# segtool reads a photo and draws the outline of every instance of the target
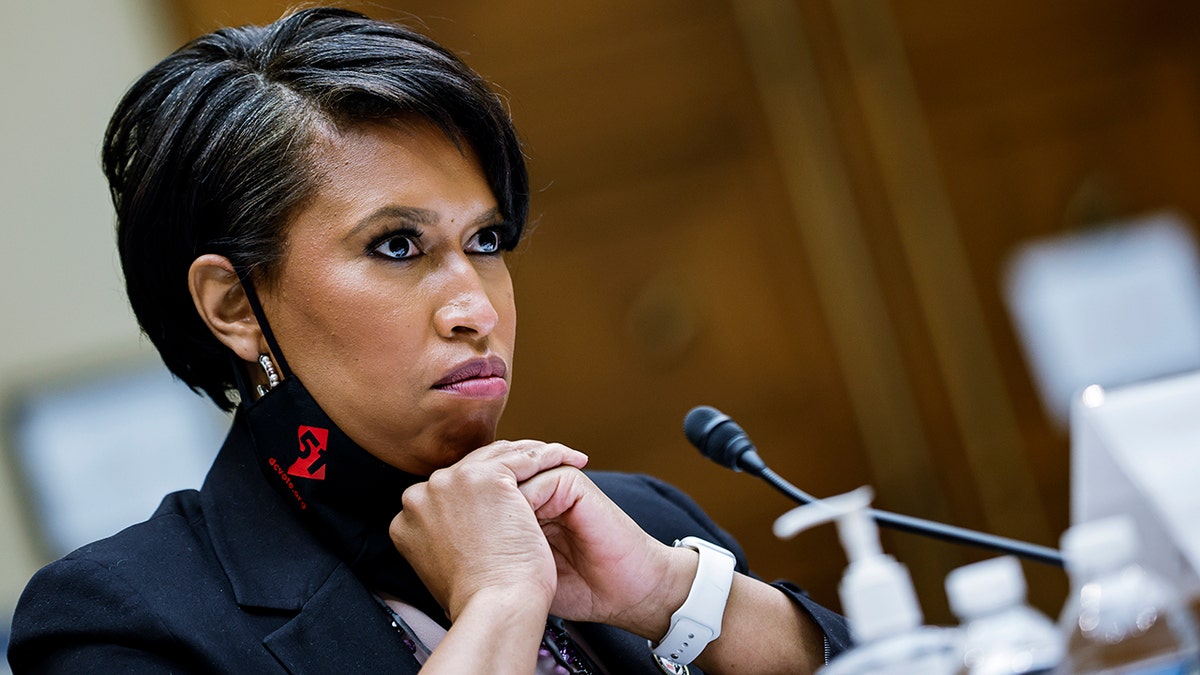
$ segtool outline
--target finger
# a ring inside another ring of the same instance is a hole
[[[585,454],[559,443],[547,443],[531,440],[498,441],[476,451],[480,455],[474,457],[468,456],[471,461],[487,460],[497,462],[504,466],[511,472],[518,483],[524,481],[541,472],[561,466],[568,466],[580,469],[587,464],[588,458]]]
[[[578,468],[571,466],[561,466],[539,473],[518,484],[518,488],[530,504],[539,520],[550,520],[560,516],[571,508],[594,487],[590,480]]]

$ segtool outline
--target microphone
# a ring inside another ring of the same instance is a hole
[[[689,411],[684,420],[684,433],[688,439],[705,457],[732,470],[757,476],[800,505],[819,500],[794,486],[770,469],[760,457],[745,431],[728,416],[709,406],[699,406]],[[913,517],[870,508],[869,513],[878,524],[897,530],[918,534],[954,543],[969,545],[1015,555],[1029,560],[1060,567],[1064,566],[1062,554],[1056,549]]]
[[[759,475],[767,467],[758,455],[747,434],[728,416],[709,406],[701,406],[692,409],[686,416],[684,422],[684,433],[688,440],[705,456],[723,466],[739,472],[744,470],[754,475]]]

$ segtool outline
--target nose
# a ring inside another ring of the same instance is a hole
[[[435,329],[441,337],[452,338],[461,336],[480,337],[490,335],[499,321],[499,315],[489,295],[486,284],[469,260],[459,260],[447,264],[446,274],[441,278],[444,284],[437,309],[434,314]]]

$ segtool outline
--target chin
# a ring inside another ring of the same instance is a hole
[[[372,454],[398,469],[417,475],[428,475],[434,471],[454,464],[473,451],[495,441],[500,417],[504,407],[504,401],[491,401],[484,405],[475,404],[423,415],[424,421],[416,428],[410,426],[417,423],[415,419],[405,420],[401,428],[391,429],[384,436],[376,436],[371,446],[362,445]]]
[[[440,440],[440,444],[447,452],[447,456],[454,456],[456,461],[474,450],[489,444],[496,440],[496,434],[498,423],[498,417],[463,419],[445,430]]]
[[[430,429],[430,434],[426,439],[425,451],[419,455],[431,464],[423,473],[430,473],[434,470],[452,465],[470,453],[495,441],[499,419],[498,410],[476,410],[474,414],[448,417],[434,429]]]

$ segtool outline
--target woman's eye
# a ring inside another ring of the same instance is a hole
[[[473,237],[468,247],[468,251],[473,253],[488,254],[493,254],[501,252],[501,238],[499,230],[494,228],[482,230]]]
[[[372,252],[393,259],[405,259],[414,257],[420,254],[420,250],[410,236],[406,235],[393,235],[382,241],[372,249]]]

